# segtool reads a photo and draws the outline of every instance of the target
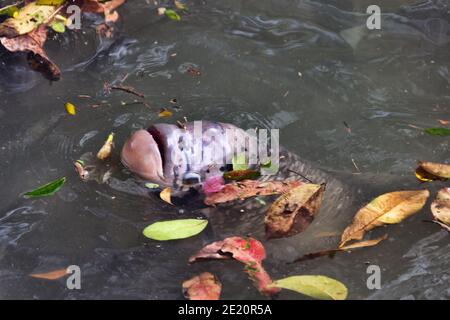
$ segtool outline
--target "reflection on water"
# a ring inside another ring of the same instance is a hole
[[[206,2],[188,1],[190,12],[179,23],[155,15],[156,6],[142,1],[130,1],[121,9],[122,19],[114,39],[99,40],[91,24],[95,18],[85,20],[84,32],[59,35],[47,44],[47,52],[63,71],[61,81],[51,84],[27,68],[22,56],[0,52],[0,159],[3,165],[0,170],[0,298],[182,298],[180,282],[197,272],[208,270],[217,274],[224,285],[224,298],[261,298],[236,265],[213,262],[187,266],[188,256],[207,243],[234,234],[263,236],[262,216],[265,208],[252,203],[253,208],[242,212],[237,208],[216,209],[174,208],[149,195],[127,171],[118,166],[109,184],[82,183],[73,169],[72,162],[88,152],[95,152],[109,133],[114,130],[118,148],[132,131],[160,120],[157,113],[161,107],[171,107],[170,100],[176,97],[179,105],[169,123],[184,118],[230,122],[242,127],[280,128],[281,143],[291,151],[323,167],[351,174],[355,169],[353,160],[363,173],[377,174],[378,178],[358,181],[356,176],[345,181],[354,187],[354,199],[343,199],[330,215],[319,216],[305,233],[292,238],[265,242],[268,252],[267,269],[275,278],[297,274],[326,274],[348,285],[351,298],[448,298],[448,236],[435,225],[421,222],[430,217],[428,209],[399,225],[386,228],[390,238],[376,247],[287,266],[287,261],[308,252],[336,245],[336,237],[319,235],[340,233],[360,205],[379,193],[405,188],[421,188],[410,174],[418,158],[441,162],[450,161],[448,138],[425,136],[420,128],[439,126],[438,119],[449,120],[449,15],[444,1],[378,1],[383,11],[381,31],[368,32],[365,28],[364,1],[219,0]],[[198,237],[176,242],[158,243],[145,239],[141,234],[143,227],[156,220],[205,216],[211,218],[208,230]],[[80,265],[82,272],[82,291],[65,290],[64,281],[49,283],[27,277],[29,273],[58,269],[72,264]],[[68,176],[68,182],[54,197],[37,200],[20,199],[21,192],[62,176]],[[104,84],[124,80],[147,96],[148,106],[134,102],[135,97],[122,92],[105,93]],[[383,289],[374,293],[366,288],[366,262],[381,266]],[[65,115],[64,104],[68,100],[77,106],[77,116]],[[339,212],[340,206],[353,200],[349,212]],[[283,292],[280,298],[298,299],[302,296]],[[201,76],[185,72],[191,67],[200,70]],[[444,184],[435,184],[433,190]]]

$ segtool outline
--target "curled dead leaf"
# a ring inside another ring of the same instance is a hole
[[[32,69],[43,74],[48,79],[52,81],[59,80],[61,73],[57,65],[52,62],[48,57],[43,48],[45,42],[47,38],[47,31],[44,25],[27,34],[19,36],[14,38],[0,37],[1,44],[10,52],[28,52],[27,61]]]
[[[448,231],[450,231],[450,188],[447,187],[440,190],[437,195],[435,200],[431,203],[431,210],[435,221],[443,227]]]
[[[268,181],[264,182],[255,180],[245,180],[243,181],[226,184],[217,192],[207,194],[204,203],[207,205],[213,205],[241,199],[244,199],[255,196],[265,196],[284,193],[296,187],[300,186],[303,183],[299,181]]]
[[[183,293],[186,298],[190,300],[219,300],[222,286],[220,282],[217,277],[212,274],[208,272],[204,272],[194,277],[189,280],[184,281],[182,285],[183,289]]]
[[[433,162],[419,161],[419,166],[416,170],[416,177],[423,181],[427,181],[443,179],[450,179],[450,165],[448,164],[437,163]]]
[[[104,144],[98,152],[97,154],[97,158],[101,160],[104,160],[110,157],[114,145],[113,143],[114,133],[110,133],[107,138]]]
[[[85,181],[86,180],[88,180],[89,176],[89,171],[85,169],[84,164],[84,162],[80,160],[76,160],[78,161],[74,162],[75,169],[77,172],[80,178]]]
[[[172,190],[170,187],[165,187],[160,193],[160,198],[167,203],[172,204],[173,204],[171,200],[171,196]]]
[[[303,184],[282,195],[272,204],[267,213],[265,218],[266,234],[268,238],[276,238],[290,236],[294,235],[303,231],[307,228],[314,218],[315,214],[319,210],[325,189],[325,185],[307,184]]]
[[[368,204],[357,212],[353,220],[352,224],[345,229],[341,237],[341,241],[340,248],[345,246],[345,244],[352,240],[361,240],[366,232],[384,224],[395,224],[400,222],[422,209],[426,202],[429,196],[429,190],[415,190],[411,191],[399,191],[384,194],[374,199]]]

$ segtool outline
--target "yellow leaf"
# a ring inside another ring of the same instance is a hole
[[[300,276],[293,276],[278,280],[275,281],[271,286],[287,289],[309,296],[316,299],[325,300],[345,300],[348,294],[348,290],[344,284],[334,279],[325,276],[317,275],[304,275]]]
[[[450,227],[450,188],[447,187],[440,190],[437,195],[435,200],[432,202],[431,206],[431,210],[433,215],[436,220]]]
[[[110,133],[107,139],[101,149],[98,151],[97,156],[98,159],[103,160],[107,159],[111,154],[113,146],[113,141],[114,133]]]
[[[67,272],[65,267],[64,269],[60,269],[44,273],[30,274],[29,276],[33,277],[34,278],[44,279],[51,280],[56,280],[61,278],[67,275]]]
[[[171,193],[172,191],[170,187],[166,187],[166,188],[162,190],[160,194],[160,198],[164,201],[170,204],[174,204],[171,201]]]
[[[162,109],[159,113],[159,117],[170,117],[174,114],[172,112],[166,109]]]
[[[431,162],[419,161],[419,167],[416,171],[416,177],[417,175],[417,171],[419,171],[419,173],[424,171],[426,178],[433,180],[442,179],[449,179],[450,177],[450,165],[446,164]],[[426,173],[429,173],[427,177]],[[422,169],[423,171],[419,170]]]
[[[175,7],[180,10],[185,10],[186,8],[186,7],[182,2],[178,0],[174,0]]]
[[[66,110],[68,114],[72,115],[76,115],[76,109],[75,105],[69,102],[68,101],[65,105]]]
[[[345,229],[341,237],[341,241],[340,248],[344,247],[346,243],[352,240],[361,240],[366,232],[384,224],[393,224],[401,222],[401,221],[422,209],[426,202],[429,196],[429,190],[415,190],[413,191],[399,191],[384,194],[376,198],[358,211],[353,220],[352,224]]]
[[[434,180],[435,180],[436,177],[430,174],[424,170],[420,167],[418,167],[415,172],[415,175],[418,180],[425,182],[430,182]]]
[[[344,246],[339,248],[339,250],[349,250],[366,247],[374,246],[378,244],[382,241],[388,238],[387,234],[386,234],[381,237],[374,239],[356,242],[349,245]]]
[[[31,2],[19,10],[15,16],[6,20],[0,24],[0,36],[5,36],[11,38],[21,35],[26,34],[34,30],[42,24],[47,23],[51,19],[58,8],[54,6],[43,5],[39,5],[34,2]]]

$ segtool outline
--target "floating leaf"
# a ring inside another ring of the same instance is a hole
[[[325,185],[307,184],[303,184],[282,195],[272,204],[267,213],[265,218],[266,234],[268,238],[276,238],[290,236],[294,235],[303,231],[307,228],[314,218],[314,216],[319,209],[325,189]]]
[[[450,231],[450,188],[442,188],[438,193],[435,200],[431,203],[431,210],[434,218],[436,222],[440,223],[443,227]]]
[[[425,129],[425,132],[431,135],[436,136],[450,136],[450,129],[442,128],[429,128]]]
[[[111,154],[113,146],[113,143],[114,133],[110,133],[107,138],[104,144],[100,150],[98,151],[97,156],[98,159],[103,160],[107,159]]]
[[[221,191],[224,187],[225,182],[222,176],[215,176],[207,179],[205,181],[202,185],[202,189],[205,194],[209,194],[214,193]]]
[[[450,165],[448,164],[444,164],[431,162],[419,161],[419,166],[416,171],[416,177],[423,181],[423,179],[432,180],[445,179],[449,179],[450,177]]]
[[[58,6],[64,3],[67,0],[36,0],[36,4],[39,5],[49,5]]]
[[[343,247],[346,243],[352,240],[361,240],[366,232],[384,224],[396,224],[415,213],[421,210],[425,204],[429,196],[429,190],[415,190],[413,191],[399,191],[384,194],[376,198],[364,207],[359,210],[355,216],[351,225],[346,228],[343,233],[341,239],[341,243],[339,247]]]
[[[374,246],[378,244],[382,241],[386,239],[387,239],[387,234],[383,236],[382,237],[370,240],[361,241],[339,248],[324,250],[312,253],[309,253],[304,255],[299,258],[296,259],[292,262],[300,262],[324,256],[331,256],[335,254],[335,253],[356,249],[366,247]]]
[[[149,189],[155,189],[160,187],[159,184],[153,183],[145,183],[145,187]]]
[[[164,108],[164,109],[161,110],[158,115],[160,115],[158,116],[164,118],[166,117],[170,117],[174,114],[172,112]]]
[[[74,164],[76,170],[79,175],[79,177],[83,180],[87,180],[89,177],[89,172],[85,169],[84,162],[81,160],[77,160]]]
[[[304,275],[300,276],[293,276],[278,280],[277,280],[271,285],[277,287],[294,291],[316,299],[325,300],[345,300],[347,297],[348,291],[345,285],[334,279],[325,276],[317,275]]]
[[[66,110],[68,114],[72,115],[76,115],[76,109],[75,105],[69,102],[68,101],[65,105]]]
[[[249,168],[247,163],[246,161],[246,157],[245,153],[240,153],[234,156],[233,155],[232,162],[233,170],[236,171],[243,171],[248,169]]]
[[[63,22],[59,21],[55,21],[50,25],[53,30],[58,33],[64,33],[65,31],[65,24]]]
[[[175,7],[180,10],[187,10],[187,9],[186,5],[181,2],[182,1],[174,0]]]
[[[171,201],[171,195],[172,191],[170,187],[165,187],[160,193],[160,198],[167,203],[172,204],[174,204]]]
[[[260,292],[265,295],[271,295],[280,292],[278,288],[271,286],[272,280],[268,273],[263,269],[262,262],[266,257],[264,246],[257,240],[250,237],[230,237],[223,240],[212,243],[206,246],[196,254],[189,258],[190,263],[203,259],[228,259],[232,258],[245,264],[244,270],[254,282]]]
[[[207,195],[204,201],[205,205],[213,205],[241,199],[244,199],[255,196],[265,196],[284,193],[302,184],[300,181],[265,181],[265,182],[253,180],[246,180],[242,181],[225,184],[219,192],[212,193]]]
[[[217,277],[212,274],[208,272],[203,273],[191,279],[183,282],[182,286],[183,288],[183,293],[186,298],[190,300],[219,300],[222,286],[220,282]]]
[[[178,13],[171,9],[166,9],[164,13],[169,19],[177,21],[180,21],[181,19],[180,15]]]
[[[182,219],[178,220],[174,220],[157,222],[150,225],[146,227],[143,231],[144,236],[151,239],[161,241],[173,240],[180,239],[188,238],[196,235],[203,231],[206,227],[208,223],[208,220],[194,219]]]
[[[438,119],[438,122],[443,125],[449,125],[450,123],[450,121],[446,120]]]
[[[31,191],[26,192],[24,195],[25,198],[34,198],[39,197],[50,196],[57,192],[63,185],[65,183],[66,179],[65,177],[58,179],[41,186]]]
[[[0,8],[0,16],[2,15],[6,15],[10,17],[17,17],[19,9],[16,5],[9,5],[2,8]]]
[[[6,20],[0,24],[0,37],[14,38],[20,35],[25,35],[38,28],[42,24],[47,23],[53,16],[57,9],[55,6],[39,5],[35,2],[31,2],[19,10],[15,18],[10,18]]]
[[[167,9],[164,7],[161,7],[157,8],[157,14],[160,16],[165,15],[165,13]]]
[[[31,274],[28,276],[35,278],[50,280],[56,280],[66,276],[67,274],[67,269],[65,268],[61,269],[60,269],[44,273],[41,273]]]
[[[241,181],[241,180],[252,179],[256,179],[260,177],[261,176],[260,172],[255,170],[248,169],[246,170],[235,170],[227,172],[224,173],[223,177],[228,180]]]

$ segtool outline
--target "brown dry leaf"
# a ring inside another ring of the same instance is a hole
[[[171,195],[172,191],[170,187],[165,187],[160,193],[160,198],[164,201],[168,203],[173,205],[173,203],[171,201]]]
[[[437,195],[435,200],[431,203],[431,210],[435,221],[443,227],[450,231],[450,188],[447,187],[440,190]]]
[[[27,34],[37,29],[41,25],[46,23],[50,21],[59,9],[59,7],[55,6],[41,5],[37,5],[34,1],[26,5],[18,11],[16,17],[7,19],[2,23],[0,25],[0,37],[12,38]]]
[[[265,196],[285,193],[294,188],[299,186],[303,183],[299,181],[267,181],[265,182],[253,180],[246,180],[242,181],[225,184],[219,192],[211,193],[207,195],[204,201],[205,205],[213,205],[241,199],[244,199],[255,196]]]
[[[66,268],[62,268],[64,269],[60,269],[44,273],[30,274],[29,276],[33,277],[34,278],[44,279],[51,280],[56,280],[61,278],[67,275]]]
[[[309,184],[303,184],[282,195],[272,204],[267,213],[265,218],[266,234],[268,238],[275,238],[291,236],[301,232],[307,228],[314,218],[315,213],[319,210],[325,189],[325,185]]]
[[[306,254],[294,260],[293,262],[300,262],[324,256],[331,256],[335,254],[336,253],[354,249],[366,247],[374,246],[378,244],[382,241],[388,238],[387,234],[383,236],[375,239],[357,242],[340,248],[324,250],[317,252]]]
[[[419,173],[419,175],[423,176],[427,179],[431,180],[444,179],[449,179],[450,177],[450,165],[448,164],[437,163],[433,162],[419,161],[419,166],[416,171],[416,177]],[[420,173],[424,171],[429,174],[422,174]],[[419,179],[423,181],[423,180],[418,177]]]
[[[450,123],[450,121],[446,120],[438,119],[438,122],[442,125],[449,125]]]
[[[196,254],[189,258],[190,263],[194,262],[200,259],[230,259],[232,258],[245,264],[244,270],[255,284],[260,292],[265,295],[272,295],[278,293],[281,289],[271,286],[273,282],[269,275],[262,266],[262,262],[266,256],[264,247],[260,241],[250,237],[229,237],[222,241],[218,241],[206,246]]]
[[[111,22],[115,22],[118,20],[119,16],[115,10],[127,0],[111,0],[101,4],[99,0],[84,0],[82,6],[82,11],[86,12],[103,13],[105,16],[105,23]]]
[[[101,160],[104,160],[110,157],[113,147],[114,144],[113,143],[114,133],[110,133],[104,144],[98,152],[97,154],[97,158]]]
[[[429,190],[414,190],[412,191],[399,191],[384,194],[374,199],[368,204],[357,212],[351,225],[346,228],[342,234],[341,241],[339,248],[344,247],[346,243],[352,240],[361,240],[366,232],[384,224],[396,224],[415,213],[421,210],[425,204],[429,196]]]
[[[222,285],[216,276],[208,272],[204,272],[194,277],[189,280],[184,281],[182,285],[183,289],[183,293],[186,298],[190,300],[219,300],[221,292]]]
[[[59,69],[48,57],[43,48],[45,42],[47,38],[47,31],[44,25],[28,34],[12,38],[0,37],[0,42],[9,52],[17,52],[21,51],[28,52],[28,62],[33,70],[40,72],[48,79],[54,81],[58,80],[61,74]]]

